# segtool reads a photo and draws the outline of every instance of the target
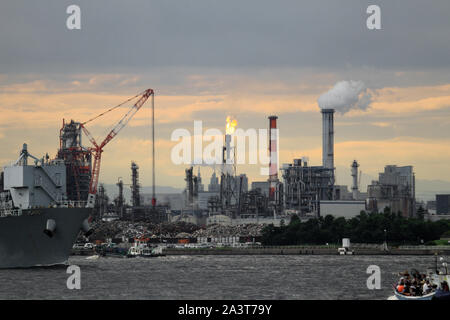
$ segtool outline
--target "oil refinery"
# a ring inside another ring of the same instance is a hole
[[[292,215],[297,215],[303,220],[329,215],[348,218],[356,216],[362,211],[373,212],[382,212],[387,206],[407,217],[414,217],[416,213],[415,190],[415,178],[412,166],[402,166],[388,165],[377,181],[372,181],[366,192],[360,189],[361,170],[357,159],[349,164],[348,174],[353,181],[350,187],[336,184],[334,140],[335,109],[328,108],[320,110],[322,117],[322,165],[312,164],[307,157],[292,159],[292,162],[279,165],[279,148],[278,125],[283,121],[275,115],[268,115],[268,152],[269,162],[267,180],[249,182],[249,176],[240,170],[236,158],[237,149],[235,144],[237,120],[227,116],[220,162],[207,166],[213,169],[208,185],[200,172],[205,163],[194,163],[183,169],[185,173],[185,189],[180,193],[155,195],[154,189],[151,195],[143,192],[139,180],[139,164],[131,162],[130,186],[131,194],[128,205],[123,192],[124,183],[122,178],[118,177],[118,196],[110,202],[102,186],[97,202],[95,214],[98,218],[160,223],[183,222],[204,226],[215,224],[230,225],[255,224],[269,224],[280,225],[289,222]]]

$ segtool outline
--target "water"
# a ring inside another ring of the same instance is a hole
[[[0,299],[276,299],[386,299],[392,295],[392,284],[398,280],[398,272],[413,268],[423,271],[434,265],[434,256],[281,256],[170,256],[154,258],[140,258],[126,259],[103,257],[96,260],[91,260],[78,256],[70,258],[69,263],[77,265],[81,268],[81,290],[67,290],[66,281],[69,276],[64,266],[46,268],[16,269],[0,270]],[[381,290],[367,290],[366,281],[369,276],[366,272],[368,265],[378,265],[381,269]]]

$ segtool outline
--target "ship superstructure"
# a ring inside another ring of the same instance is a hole
[[[0,195],[0,268],[27,267],[60,264],[67,261],[72,246],[80,231],[90,233],[88,219],[92,209],[86,207],[86,201],[76,201],[68,199],[67,192],[66,166],[63,159],[50,160],[48,155],[39,159],[28,152],[28,147],[24,143],[19,157],[15,162],[3,168],[2,191]]]
[[[90,150],[82,145],[82,134],[81,123],[73,121],[67,122],[63,120],[63,124],[60,133],[60,147],[58,151],[57,158],[63,160],[66,167],[67,191],[66,189],[68,199],[79,201],[88,199],[90,179],[91,181],[92,163],[91,165],[92,154]]]

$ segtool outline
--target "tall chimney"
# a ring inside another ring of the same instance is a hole
[[[224,168],[223,173],[233,174],[232,173],[232,166],[233,162],[231,156],[231,142],[232,138],[230,134],[226,134],[225,137],[225,149],[224,160],[223,164]]]
[[[277,125],[277,116],[269,116],[269,129],[270,127],[269,136],[270,163],[269,166],[269,201],[275,201],[277,196],[275,196],[278,180],[278,149],[277,142],[278,138]]]
[[[353,180],[352,189],[352,194],[353,200],[358,200],[358,169],[359,165],[356,160],[354,160],[351,167],[351,175]]]
[[[331,169],[334,169],[334,115],[335,109],[321,109],[323,125],[323,149],[322,153],[323,159],[323,167]]]

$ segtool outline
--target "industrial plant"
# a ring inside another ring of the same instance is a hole
[[[85,122],[63,121],[59,136],[59,147],[56,158],[64,164],[67,187],[64,198],[74,201],[87,201],[89,206],[94,208],[92,216],[97,221],[112,221],[117,220],[158,224],[182,222],[201,226],[218,225],[237,226],[255,224],[271,224],[278,226],[288,223],[294,214],[303,220],[329,215],[348,218],[356,216],[362,211],[371,212],[381,212],[387,207],[405,217],[416,217],[415,178],[412,166],[387,165],[377,181],[372,181],[365,192],[360,189],[361,164],[356,160],[349,164],[348,174],[352,179],[351,187],[336,184],[334,141],[335,108],[320,108],[322,119],[322,164],[312,164],[307,157],[293,159],[288,163],[279,164],[278,119],[276,115],[268,115],[268,151],[269,160],[267,180],[250,182],[246,173],[240,173],[236,158],[235,133],[237,121],[228,116],[221,154],[221,162],[208,166],[214,169],[207,185],[201,174],[202,164],[194,163],[185,168],[185,189],[179,194],[155,194],[155,176],[154,111],[153,92],[150,88],[142,94],[137,102],[101,143],[97,143],[87,129],[86,124],[114,110],[117,106]],[[98,182],[101,157],[104,147],[126,124],[149,97],[152,97],[152,194],[144,192],[139,180],[139,170],[147,167],[130,159],[130,178],[117,177],[116,196],[111,200],[104,185]],[[83,146],[82,133],[91,141],[92,147]],[[128,203],[125,196],[125,187],[130,195]]]
[[[365,192],[360,189],[361,170],[357,159],[349,164],[348,174],[352,179],[351,187],[336,184],[334,141],[334,118],[335,110],[330,108],[322,109],[322,165],[312,165],[308,158],[292,159],[291,163],[278,164],[278,117],[272,114],[268,118],[269,174],[267,180],[250,182],[246,173],[238,173],[238,165],[234,162],[236,150],[233,144],[234,132],[237,122],[227,117],[227,130],[223,137],[222,164],[211,166],[213,170],[207,186],[201,174],[202,164],[193,164],[185,169],[185,188],[182,193],[174,194],[156,195],[159,204],[153,208],[149,202],[149,194],[140,194],[139,167],[134,161],[131,165],[131,205],[125,207],[125,201],[123,195],[123,180],[118,181],[119,195],[106,211],[101,212],[100,216],[110,215],[120,219],[127,219],[135,221],[145,219],[156,223],[171,222],[185,222],[205,226],[214,224],[231,225],[254,224],[269,224],[280,225],[289,222],[294,213],[302,219],[315,218],[328,215],[349,218],[359,215],[361,211],[372,212],[381,212],[387,207],[405,217],[415,217],[416,211],[414,170],[412,166],[403,166],[387,165],[377,181],[372,181]]]

